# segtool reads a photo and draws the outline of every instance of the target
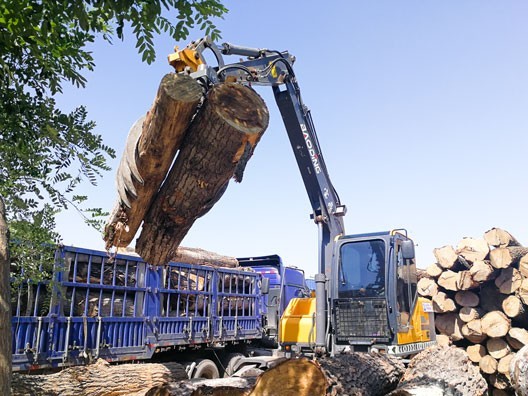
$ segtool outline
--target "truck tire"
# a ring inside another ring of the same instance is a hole
[[[240,359],[246,357],[241,353],[233,352],[235,353],[229,353],[225,358],[224,362],[225,367],[224,374],[224,378],[230,377],[234,374],[236,365],[237,363]]]
[[[220,377],[218,368],[215,363],[211,360],[207,359],[201,359],[196,361],[196,366],[191,378],[215,379]]]

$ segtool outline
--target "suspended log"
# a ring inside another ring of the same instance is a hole
[[[453,269],[457,261],[458,257],[453,247],[449,245],[447,245],[440,248],[434,248],[433,253],[439,266],[444,269]]]
[[[528,248],[523,247],[519,246],[510,246],[512,247],[497,248],[492,250],[490,254],[490,262],[493,267],[499,269],[506,268],[510,266],[519,262],[522,257],[528,253]]]
[[[453,299],[447,297],[446,293],[442,292],[437,292],[432,298],[433,310],[437,313],[441,313],[454,312],[456,309],[456,305]]]
[[[130,244],[134,237],[166,175],[182,142],[191,120],[197,109],[203,95],[200,84],[191,77],[175,74],[166,74],[160,84],[157,95],[151,110],[132,127],[127,140],[123,156],[116,175],[119,198],[110,216],[105,229],[104,239],[108,248],[115,246],[121,247]]]
[[[490,337],[502,337],[507,334],[511,327],[511,322],[509,318],[501,311],[492,311],[483,316],[481,320],[482,332]]]
[[[458,305],[462,307],[475,307],[479,305],[479,301],[480,301],[478,294],[475,293],[471,291],[460,291],[455,294],[455,300]]]
[[[490,251],[488,243],[484,239],[480,239],[470,238],[466,237],[461,240],[457,246],[456,254],[462,256],[466,260],[471,263],[477,261],[481,261],[487,258]]]
[[[495,269],[490,265],[488,260],[483,261],[478,260],[473,263],[469,271],[474,281],[481,283],[494,279],[496,276]]]
[[[517,246],[521,246],[521,244],[507,231],[500,228],[493,228],[487,231],[486,231],[484,235],[484,239],[490,246],[504,248],[502,247]]]
[[[503,294],[509,294],[513,293],[520,288],[523,279],[521,274],[516,268],[510,267],[508,268],[502,269],[499,275],[495,280],[495,284],[499,290]]]
[[[177,363],[157,363],[135,364],[111,365],[100,358],[93,364],[63,369],[62,371],[53,374],[41,375],[28,375],[13,373],[12,390],[14,396],[22,395],[69,396],[92,396],[127,395],[144,390],[147,383],[153,386],[159,386],[167,383],[187,379],[187,374],[183,366]]]
[[[438,285],[433,279],[425,277],[419,280],[417,284],[417,291],[419,295],[427,297],[431,297],[435,296],[438,292]]]
[[[480,344],[472,344],[474,345],[470,345],[466,348],[466,352],[467,354],[469,359],[474,363],[479,363],[482,358],[482,357],[486,356],[487,352],[485,346],[484,346]]]
[[[230,178],[234,176],[237,181],[241,181],[244,168],[268,124],[269,116],[267,108],[263,100],[250,88],[235,83],[223,83],[214,87],[208,92],[207,99],[190,126],[177,158],[163,185],[154,200],[150,209],[146,215],[142,231],[137,241],[136,250],[149,263],[162,265],[173,259],[176,249],[196,219],[207,213],[225,192]]]
[[[464,350],[456,347],[434,347],[423,351],[411,359],[408,367],[398,386],[397,390],[390,394],[390,396],[411,395],[468,395],[477,396],[486,395],[488,390],[487,383],[480,373],[478,368],[471,362]]]

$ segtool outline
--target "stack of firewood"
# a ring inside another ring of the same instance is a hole
[[[510,362],[516,351],[528,343],[528,255],[528,248],[524,247],[507,231],[498,228],[494,228],[484,233],[483,239],[463,238],[456,248],[447,245],[433,250],[437,262],[426,268],[424,276],[418,281],[418,294],[432,299],[436,326],[439,341],[451,343],[465,349],[472,361],[479,366],[489,383],[495,394],[506,394],[511,388],[509,369]]]

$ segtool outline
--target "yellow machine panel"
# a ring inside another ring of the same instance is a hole
[[[423,297],[418,297],[415,307],[406,330],[400,330],[397,334],[397,341],[398,345],[389,347],[389,352],[396,354],[409,354],[417,352],[435,344],[436,340],[434,321],[434,315],[432,311],[432,305],[431,301]]]
[[[315,298],[293,298],[290,302],[283,314],[280,321],[279,332],[279,344],[295,344],[299,346],[313,344],[316,336],[315,317],[316,307]]]

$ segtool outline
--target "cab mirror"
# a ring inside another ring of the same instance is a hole
[[[414,244],[412,240],[404,240],[401,245],[401,250],[403,259],[408,260],[414,259],[415,257],[415,253]]]
[[[264,296],[265,295],[269,294],[269,290],[270,280],[269,278],[263,277],[261,281],[261,288],[260,286],[261,292]]]

